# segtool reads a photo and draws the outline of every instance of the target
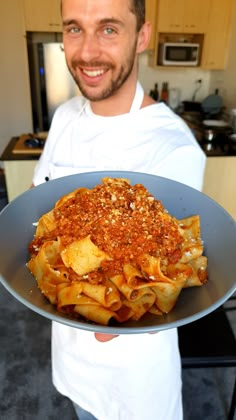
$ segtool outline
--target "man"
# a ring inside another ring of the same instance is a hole
[[[51,179],[70,174],[98,170],[127,170],[150,173],[168,177],[201,189],[205,157],[185,124],[165,104],[158,104],[145,94],[137,80],[138,55],[147,48],[150,36],[150,24],[144,21],[145,11],[145,0],[62,0],[63,36],[67,65],[83,96],[72,99],[60,107],[55,114],[44,151],[35,172],[33,181],[35,185],[42,183],[47,177]],[[176,329],[169,330],[155,334],[122,335],[117,337],[81,331],[53,322],[52,341],[52,356],[53,380],[57,389],[73,401],[80,419],[118,420],[182,420],[181,383],[181,372]]]

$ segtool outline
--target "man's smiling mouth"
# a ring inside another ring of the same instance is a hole
[[[82,72],[86,75],[90,77],[95,77],[103,75],[106,71],[105,69],[96,70],[92,70],[82,69]]]

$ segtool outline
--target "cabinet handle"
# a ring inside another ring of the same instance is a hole
[[[55,26],[59,27],[61,25],[58,23],[49,23],[49,26]]]

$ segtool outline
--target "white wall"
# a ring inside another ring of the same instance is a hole
[[[31,110],[29,84],[27,76],[27,55],[23,29],[23,19],[20,0],[0,0],[0,7],[1,24],[0,29],[0,54],[1,58],[0,71],[0,155],[11,138],[24,132],[32,131]]]
[[[155,83],[158,83],[159,93],[163,82],[169,82],[169,88],[179,88],[181,92],[181,96],[180,100],[191,100],[194,92],[197,86],[196,81],[200,79],[202,80],[201,86],[196,96],[195,100],[200,101],[206,97],[209,93],[210,73],[209,71],[204,71],[197,68],[192,68],[178,69],[174,68],[156,69],[148,67],[148,52],[142,53],[139,58],[139,79],[145,90],[148,94],[152,88],[153,89]]]

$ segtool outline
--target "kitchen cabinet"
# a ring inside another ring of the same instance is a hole
[[[204,40],[202,58],[202,67],[208,69],[224,69],[225,67],[227,57],[231,23],[233,0],[224,0],[224,2],[221,0],[211,0],[211,12],[209,16],[208,27]]]
[[[155,45],[156,39],[156,26],[157,8],[157,1],[155,0],[146,0],[145,4],[146,10],[146,20],[151,22],[152,28],[152,32],[150,41],[148,49],[154,49],[156,44]]]
[[[210,0],[159,0],[159,5],[157,11],[157,28],[158,32],[177,33],[191,33],[198,34],[206,32],[208,23],[208,17],[210,9]]]
[[[156,21],[155,40],[152,39],[152,47],[154,50],[154,54],[149,61],[151,66],[156,67],[157,59],[157,46],[159,42],[168,41],[166,40],[177,42],[184,40],[191,42],[199,42],[202,50],[200,67],[207,70],[220,70],[225,68],[229,47],[229,42],[232,24],[233,6],[234,0],[207,0],[159,0],[156,5]]]
[[[9,202],[22,193],[29,189],[32,183],[33,176],[35,167],[37,163],[37,160],[12,160],[10,161],[4,161],[4,168],[6,183],[7,194]]]
[[[213,157],[207,158],[203,189],[203,192],[218,203],[236,220],[236,156],[228,157]]]
[[[25,23],[25,27],[26,31],[45,32],[59,32],[62,30],[61,19],[60,4],[60,0],[23,0],[23,6]]]

